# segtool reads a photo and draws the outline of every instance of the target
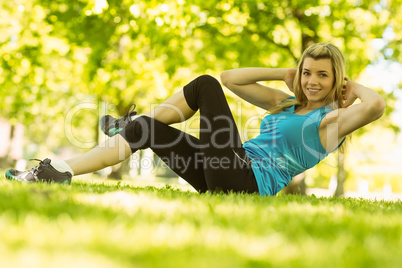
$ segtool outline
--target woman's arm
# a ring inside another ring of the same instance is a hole
[[[325,116],[320,126],[320,130],[326,128],[326,135],[320,135],[321,139],[325,136],[328,138],[327,145],[330,140],[335,141],[338,141],[328,148],[325,148],[329,151],[336,148],[337,144],[346,136],[356,130],[380,118],[384,113],[386,104],[384,99],[375,91],[362,85],[352,81],[346,77],[347,84],[346,82],[344,97],[345,103],[342,108],[332,111]],[[356,99],[360,99],[360,103],[352,105]],[[335,123],[336,128],[332,125],[331,129],[326,127]]]
[[[274,80],[285,81],[291,91],[293,90],[293,82],[296,71],[296,69],[286,69],[278,68],[274,69],[266,68],[242,68],[240,69],[235,69],[226,71],[221,74],[221,80],[223,84],[238,96],[254,105],[262,108],[268,110],[278,104],[283,100],[289,97],[290,95],[280,90],[275,89],[262,85],[256,82],[263,81],[272,81]]]
[[[345,104],[343,105],[344,109],[340,114],[338,122],[339,122],[339,136],[345,136],[351,133],[359,128],[380,118],[383,114],[385,110],[386,104],[384,99],[375,91],[362,85],[352,81],[350,79],[346,78],[347,83],[345,87]],[[351,106],[357,98],[361,100],[361,103]]]

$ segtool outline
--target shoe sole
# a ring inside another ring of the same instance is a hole
[[[59,184],[64,185],[66,184],[69,185],[71,184],[71,181],[70,180],[66,180],[63,182]]]
[[[13,175],[8,171],[10,170],[7,170],[5,175],[8,180],[15,181],[22,183],[26,183],[24,182],[19,180],[14,177],[14,175]]]
[[[99,121],[99,126],[102,132],[103,133],[108,136],[111,137],[108,133],[109,131],[108,127],[107,129],[106,126],[102,127],[102,121],[103,115]]]
[[[5,174],[6,179],[14,181],[16,181],[27,184],[28,183],[19,180],[14,177],[9,171],[8,169]],[[71,183],[71,181],[67,179],[67,180],[64,181],[58,184],[65,185],[70,185]],[[57,183],[55,182],[50,182],[53,183]]]
[[[112,137],[119,133],[119,132],[124,129],[122,128],[117,128],[119,129],[113,128],[110,129],[105,126],[104,125],[104,129],[102,126],[102,120],[103,116],[99,121],[99,126],[102,132],[109,137]]]
[[[7,170],[5,175],[8,180],[15,180],[14,176],[8,171],[10,170]]]

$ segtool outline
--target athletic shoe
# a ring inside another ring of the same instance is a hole
[[[108,136],[111,137],[117,134],[122,130],[131,122],[132,122],[131,116],[133,116],[137,114],[135,110],[136,105],[135,104],[131,104],[128,109],[127,114],[122,117],[118,119],[117,119],[112,116],[108,115],[102,116],[99,122],[100,127],[103,133]]]
[[[60,172],[54,168],[51,164],[51,160],[47,158],[42,161],[37,159],[32,159],[35,160],[40,161],[39,165],[27,171],[20,171],[13,169],[7,170],[5,175],[7,179],[11,180],[15,180],[19,181],[23,183],[34,183],[43,182],[50,183],[69,184],[71,183],[72,175],[70,172]]]

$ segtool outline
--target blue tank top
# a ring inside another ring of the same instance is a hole
[[[245,142],[243,147],[252,161],[251,166],[256,178],[260,194],[264,196],[269,195],[275,195],[287,185],[293,177],[316,165],[330,153],[323,146],[320,140],[319,133],[319,126],[321,121],[326,114],[333,110],[328,106],[326,106],[316,109],[305,115],[298,115],[294,113],[296,106],[292,106],[277,114],[269,115],[263,118],[260,127],[260,133],[257,137]],[[296,97],[289,97],[294,99]]]

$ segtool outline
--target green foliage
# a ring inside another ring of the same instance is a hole
[[[402,52],[401,54],[402,46],[402,1],[398,0],[394,0],[389,3],[389,10],[393,10],[390,14],[389,25],[388,29],[392,33],[389,35],[384,35],[384,37],[387,41],[387,43],[382,50],[385,58],[399,62],[402,62]]]
[[[402,208],[401,203],[348,199],[281,195],[276,197],[263,197],[256,195],[230,194],[199,194],[177,190],[171,187],[161,188],[150,187],[140,188],[126,183],[91,181],[74,181],[71,186],[35,184],[27,185],[6,181],[3,177],[0,181],[0,263],[6,267],[21,267],[28,263],[30,267],[47,267],[55,264],[59,267],[83,266],[112,267],[274,267],[399,267],[402,260],[400,255],[402,228],[400,224]]]

